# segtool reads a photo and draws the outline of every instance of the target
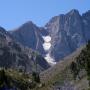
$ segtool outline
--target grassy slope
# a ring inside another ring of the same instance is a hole
[[[32,75],[29,74],[27,74],[23,72],[21,72],[13,69],[0,69],[0,80],[3,80],[3,83],[0,83],[0,90],[1,90],[2,87],[2,85],[3,87],[8,86],[10,88],[16,87],[17,88],[17,90],[35,90],[35,88],[39,87],[39,86],[41,83],[38,83],[34,81]],[[5,74],[2,73],[3,70],[4,70]],[[4,76],[6,76],[4,77]],[[6,81],[7,80],[7,82]],[[3,74],[3,75],[2,74]],[[7,83],[8,82],[8,83]]]
[[[41,82],[45,83],[45,85],[42,89],[41,87],[41,90],[51,90],[54,88],[52,87],[56,85],[55,84],[63,85],[64,81],[69,81],[73,83],[76,89],[76,90],[80,90],[85,87],[86,89],[88,87],[86,77],[85,77],[80,80],[75,81],[73,78],[73,77],[70,71],[69,67],[71,63],[71,62],[75,60],[75,56],[76,57],[80,54],[81,50],[85,47],[81,47],[80,49],[77,49],[77,51],[65,58],[63,59],[65,60],[60,61],[58,64],[51,68],[47,70],[42,73],[41,73],[40,77],[41,75]]]

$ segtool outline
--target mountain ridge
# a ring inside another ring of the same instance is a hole
[[[43,27],[42,28],[35,25],[36,24],[32,25],[34,23],[30,21],[29,23],[31,23],[31,27],[30,24],[28,29],[25,25],[23,28],[24,23],[20,28],[18,28],[16,32],[12,30],[12,37],[13,35],[15,39],[25,46],[27,46],[37,51],[44,57],[46,57],[47,56],[47,54],[53,59],[57,62],[61,59],[65,57],[73,52],[78,48],[85,44],[86,44],[86,43],[90,38],[89,34],[90,32],[89,28],[90,26],[89,18],[90,14],[90,12],[88,11],[85,13],[84,13],[81,15],[78,10],[74,9],[69,12],[65,14],[61,14],[52,18],[51,19],[47,24]],[[48,52],[44,50],[43,44],[44,42],[43,36],[47,36],[51,37],[51,46],[49,50],[48,51]],[[88,25],[88,26],[87,28],[86,21]],[[26,25],[28,23],[27,21]],[[37,34],[37,35],[35,34],[36,32]],[[29,41],[31,40],[32,42]],[[50,57],[47,57],[47,59],[48,58]],[[29,32],[30,31],[32,32]]]

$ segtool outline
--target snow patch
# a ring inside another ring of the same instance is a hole
[[[80,35],[76,33],[72,36],[72,40],[73,39],[79,36]]]
[[[43,46],[44,50],[46,51],[50,49],[51,45],[51,37],[49,36],[43,36],[44,41]]]
[[[43,42],[43,47],[44,49],[47,53],[45,57],[44,57],[48,63],[52,66],[56,64],[55,60],[50,56],[49,51],[51,47],[51,37],[49,36],[43,36],[44,44]]]
[[[45,58],[48,63],[52,66],[56,64],[55,60],[48,54],[50,53],[46,54]]]
[[[44,27],[44,29],[47,29],[47,27]]]

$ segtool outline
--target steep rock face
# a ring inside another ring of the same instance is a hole
[[[9,33],[2,28],[0,26],[0,67],[11,68],[17,69],[21,69],[27,72],[31,72],[36,70],[37,69],[39,71],[45,70],[45,69],[49,68],[49,66],[45,59],[40,55],[36,53],[36,52],[31,49],[27,47],[23,47],[20,43],[16,42]],[[37,68],[34,67],[38,66],[37,67]]]
[[[34,24],[30,21],[26,23],[22,25],[22,26],[15,30],[10,32],[16,40],[25,46],[27,46],[33,49],[34,50],[36,50],[43,54],[44,52],[42,45],[43,41],[42,36],[41,38],[42,30],[43,29],[40,29]]]
[[[47,31],[48,29],[50,36],[51,34],[52,40],[52,46],[50,52],[51,56],[54,56],[52,57],[56,59],[54,60],[59,60],[59,59],[64,57],[76,50],[76,49],[85,43],[85,38],[83,32],[83,24],[82,19],[78,11],[77,10],[73,10],[71,11],[65,15],[62,15],[64,14],[55,17],[51,19],[49,23],[47,23],[45,27],[47,27]]]

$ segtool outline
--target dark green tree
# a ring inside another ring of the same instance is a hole
[[[38,73],[34,72],[32,74],[33,81],[38,82],[36,83],[40,83],[40,78]]]
[[[78,74],[80,70],[85,69],[87,73],[89,84],[90,85],[90,41],[89,40],[86,46],[81,52],[79,56],[76,58],[76,62],[73,62],[71,63],[71,69],[74,74],[74,75],[78,75]],[[76,72],[76,71],[78,71]],[[77,73],[78,72],[78,73]]]
[[[71,71],[73,74],[75,80],[78,75],[79,71],[79,70],[77,66],[77,63],[76,62],[72,62],[70,66]]]

